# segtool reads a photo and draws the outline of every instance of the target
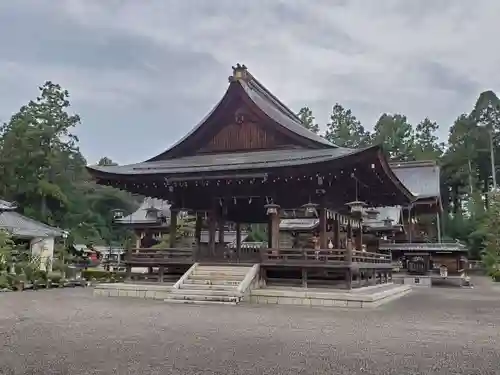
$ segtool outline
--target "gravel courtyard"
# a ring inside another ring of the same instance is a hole
[[[122,298],[93,297],[91,289],[72,289],[0,294],[0,374],[216,374],[500,374],[500,290],[483,281],[474,289],[451,289],[437,288],[415,291],[401,299],[374,310],[317,309],[281,306],[215,306],[171,305],[156,301]]]

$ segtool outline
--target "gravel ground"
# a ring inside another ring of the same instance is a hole
[[[0,294],[0,374],[184,374],[396,374],[500,374],[500,290],[476,278],[476,289],[421,289],[375,310],[354,310],[275,306],[258,306],[170,305],[162,302],[123,298],[93,297],[90,289],[72,289]]]

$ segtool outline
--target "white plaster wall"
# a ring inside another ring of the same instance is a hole
[[[41,238],[43,237],[38,237],[31,240],[30,245],[32,255],[40,257],[40,269],[50,271],[52,270],[52,265],[54,253],[54,242],[55,242],[53,237],[49,237]],[[47,270],[46,267],[48,261],[50,262]]]

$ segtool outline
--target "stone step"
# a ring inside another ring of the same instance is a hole
[[[253,267],[243,266],[208,266],[198,265],[195,269],[206,270],[249,270]]]
[[[241,282],[244,278],[244,276],[236,275],[218,275],[192,274],[187,278],[190,280],[210,280],[215,281],[213,280],[222,281],[237,281]]]
[[[203,278],[204,279],[189,279],[189,278],[185,280],[184,281],[182,285],[204,285],[225,286],[235,286],[237,287],[240,283],[242,281],[234,280],[211,280]]]
[[[185,304],[191,304],[202,305],[206,304],[225,305],[229,305],[236,306],[237,302],[216,301],[198,300],[183,300],[167,298],[168,299],[164,299],[164,302],[170,303]]]
[[[204,294],[198,295],[174,294],[170,294],[166,299],[170,300],[189,301],[192,303],[196,303],[199,301],[223,302],[229,302],[238,303],[241,298],[234,296],[224,296],[202,295]]]
[[[217,290],[236,291],[238,287],[238,285],[225,284],[221,285],[205,284],[198,284],[184,283],[180,285],[180,289],[204,290]]]
[[[243,275],[247,274],[250,270],[234,269],[223,270],[211,269],[199,269],[197,268],[193,270],[193,273],[207,273],[226,274],[230,274]]]
[[[172,295],[189,295],[196,296],[200,295],[207,296],[211,296],[215,297],[218,296],[237,297],[241,295],[235,290],[216,290],[204,289],[206,290],[200,289],[174,289],[174,287],[171,291]]]

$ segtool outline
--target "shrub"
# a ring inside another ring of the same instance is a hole
[[[88,281],[103,281],[112,282],[123,281],[125,278],[125,273],[123,272],[108,271],[97,269],[89,269],[82,271],[82,278]]]
[[[500,270],[494,270],[489,273],[492,278],[493,281],[496,282],[500,282]]]

